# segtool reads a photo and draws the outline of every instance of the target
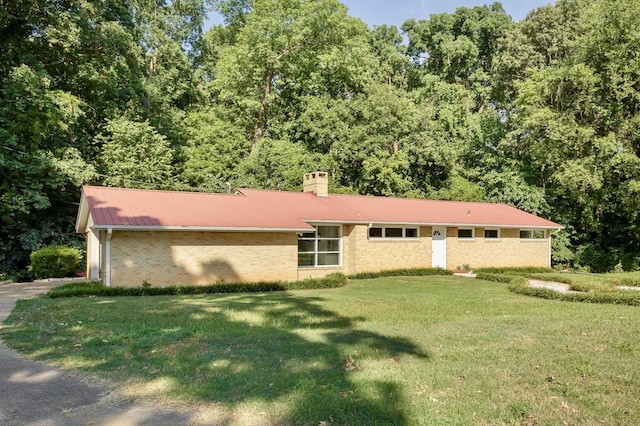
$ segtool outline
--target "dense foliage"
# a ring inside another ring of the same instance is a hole
[[[337,0],[165,0],[116,1],[25,0],[20,2],[0,1],[0,272],[25,270],[30,252],[46,244],[80,244],[73,228],[80,186],[85,183],[132,187],[226,191],[227,185],[300,190],[302,173],[317,169],[331,171],[331,191],[380,195],[503,202],[549,218],[567,227],[553,239],[554,263],[600,270],[637,269],[640,261],[640,59],[640,4],[633,0],[563,0],[531,11],[525,20],[514,23],[499,3],[430,16],[427,20],[408,19],[400,29],[390,26],[368,28]],[[226,23],[202,31],[209,5],[221,13]]]

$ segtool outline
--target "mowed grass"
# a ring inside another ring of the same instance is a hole
[[[224,424],[326,424],[355,425],[392,424],[400,425],[503,424],[637,424],[640,412],[640,311],[637,307],[549,301],[510,293],[504,284],[449,276],[444,277],[388,278],[351,281],[345,288],[258,294],[21,300],[1,332],[8,345],[33,358],[114,381],[130,394],[175,400],[195,409],[216,407],[219,418],[210,422]]]

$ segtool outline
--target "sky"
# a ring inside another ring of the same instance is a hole
[[[453,13],[458,7],[469,7],[480,6],[492,3],[496,0],[363,0],[341,0],[348,7],[349,15],[360,18],[371,27],[384,24],[400,27],[405,20],[412,18],[417,20],[428,19],[431,14],[446,13]],[[554,3],[554,0],[505,0],[500,1],[507,13],[516,21],[524,19],[529,11],[538,7]],[[221,23],[223,19],[218,15],[212,12],[206,26]]]

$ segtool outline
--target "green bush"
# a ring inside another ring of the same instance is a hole
[[[519,294],[553,300],[575,302],[604,303],[640,306],[640,291],[628,291],[616,290],[615,287],[610,288],[601,286],[597,288],[586,286],[585,283],[577,282],[568,276],[564,276],[557,274],[545,274],[539,275],[533,274],[513,275],[495,273],[479,272],[476,278],[491,281],[505,283],[509,285],[510,291]],[[581,287],[580,283],[590,291],[573,291],[566,293],[559,292],[548,288],[531,287],[528,283],[528,278],[550,281],[563,282],[571,285],[572,289]],[[632,286],[640,280],[632,277],[626,278],[616,278],[617,282],[624,282]],[[596,278],[602,280],[601,276]]]
[[[522,276],[518,275],[497,274],[493,273],[479,272],[476,277],[478,279],[509,284],[518,283],[522,283],[526,284],[527,282],[526,278]]]
[[[93,296],[146,296],[169,295],[208,294],[284,291],[291,290],[337,288],[347,285],[347,279],[345,275],[340,273],[332,273],[323,278],[302,280],[293,282],[267,282],[245,283],[220,283],[202,286],[182,286],[154,287],[146,285],[138,287],[106,287],[100,283],[94,282],[87,282],[73,283],[53,288],[46,295],[51,298]]]
[[[550,268],[542,267],[488,267],[484,268],[479,268],[475,271],[478,273],[502,274],[519,275],[524,275],[546,273],[552,273],[557,271]]]
[[[31,253],[30,258],[31,262],[29,269],[38,279],[49,278],[59,278],[71,275],[75,273],[82,258],[80,250],[74,247],[64,246],[48,246]]]
[[[408,269],[403,269],[387,270],[376,272],[366,272],[350,275],[348,279],[368,279],[384,277],[411,276],[421,276],[444,275],[452,275],[452,272],[448,270],[440,268],[412,268]]]
[[[596,292],[577,292],[561,293],[550,289],[530,287],[524,283],[514,283],[509,287],[512,292],[520,294],[542,298],[552,300],[575,302],[604,303],[625,305],[640,306],[640,291],[618,291]]]

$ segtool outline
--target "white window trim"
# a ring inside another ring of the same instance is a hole
[[[420,240],[420,226],[371,226],[367,228],[367,236],[369,240],[382,241],[380,240],[390,241],[397,240],[395,241],[406,240]],[[402,237],[386,237],[386,229],[402,229]],[[372,228],[382,228],[382,237],[371,237],[369,234],[369,230]],[[406,234],[407,229],[416,229],[416,237],[407,237]]]
[[[309,254],[314,254],[314,265],[302,265],[298,264],[298,268],[316,269],[329,268],[341,268],[343,265],[343,226],[332,223],[314,223],[309,225],[314,226],[314,232],[315,236],[313,239],[309,238],[304,238],[304,240],[315,241],[315,250],[312,252],[302,252]],[[318,252],[318,241],[323,240],[334,240],[338,239],[339,243],[338,254],[338,264],[332,265],[318,265],[318,253],[337,253],[333,251],[327,252],[329,251]],[[318,238],[317,233],[317,227],[319,226],[338,227],[338,238]],[[298,237],[299,241],[301,236],[299,232]],[[304,233],[311,233],[309,230]],[[299,250],[298,255],[302,253]]]
[[[471,227],[458,227],[456,233],[457,231],[457,236],[458,240],[467,241],[475,240],[475,228]],[[458,235],[460,230],[471,230],[472,237],[461,237]]]
[[[484,239],[487,241],[500,241],[501,239],[501,229],[499,228],[485,228],[484,230],[485,232],[488,230],[493,230],[497,231],[497,237],[495,238],[487,237],[486,234],[484,235]]]
[[[530,241],[539,242],[547,240],[547,233],[546,229],[525,228],[521,228],[520,230],[519,228],[519,239],[522,241]],[[543,232],[543,236],[542,238],[538,238],[534,237],[534,232],[536,232],[537,231],[541,231]],[[522,231],[526,231],[530,232],[531,237],[525,238],[522,237],[521,233]]]

